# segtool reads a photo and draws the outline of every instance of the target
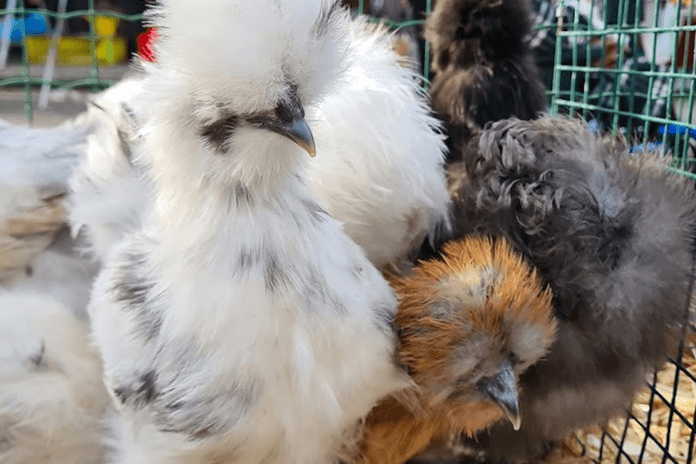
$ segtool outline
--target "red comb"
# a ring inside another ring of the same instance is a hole
[[[156,28],[149,28],[143,33],[139,34],[137,40],[138,52],[143,59],[152,63],[155,59],[153,47],[158,35]]]

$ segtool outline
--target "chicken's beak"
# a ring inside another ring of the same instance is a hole
[[[313,135],[305,119],[300,118],[292,121],[293,122],[285,127],[281,127],[278,133],[287,137],[293,141],[307,152],[312,157],[316,156],[316,149]]]
[[[495,376],[482,380],[477,383],[477,389],[482,393],[486,395],[501,408],[513,425],[514,430],[519,430],[521,423],[521,417],[518,394],[515,376],[512,364],[508,359],[501,363]]]
[[[277,133],[291,140],[305,150],[313,158],[316,154],[316,149],[313,135],[309,126],[304,118],[297,114],[291,121],[286,122],[275,119],[267,121],[263,124],[263,128]]]

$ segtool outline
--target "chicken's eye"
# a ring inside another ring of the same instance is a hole
[[[278,104],[275,109],[275,116],[282,122],[288,124],[296,119],[305,117],[305,113],[304,109],[300,103],[295,95],[290,103],[284,102]]]
[[[293,118],[292,111],[286,104],[282,103],[277,106],[275,110],[275,114],[278,119],[283,122],[288,123],[292,122]]]

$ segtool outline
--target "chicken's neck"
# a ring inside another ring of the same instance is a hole
[[[218,155],[221,159],[211,157],[197,165],[168,163],[157,181],[157,192],[153,214],[150,224],[153,229],[152,236],[160,237],[164,249],[175,255],[184,256],[203,255],[246,246],[256,246],[260,243],[277,242],[284,236],[304,235],[321,223],[316,217],[325,215],[314,195],[304,183],[301,164],[308,155],[292,143],[273,135],[261,150],[241,150],[224,155]],[[210,169],[212,163],[217,169]]]

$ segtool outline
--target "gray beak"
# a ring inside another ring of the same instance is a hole
[[[313,158],[316,154],[316,149],[313,135],[308,124],[304,118],[304,111],[298,99],[295,94],[291,94],[289,101],[279,104],[276,110],[276,115],[264,121],[261,125],[264,129],[270,130],[291,140],[305,150]]]
[[[512,365],[508,359],[501,363],[495,376],[479,381],[476,386],[479,391],[490,398],[506,415],[512,424],[514,430],[519,430],[521,423],[521,416],[515,376]]]
[[[289,124],[269,125],[269,129],[290,139],[306,151],[312,157],[316,156],[316,149],[313,135],[305,119],[299,118],[300,119],[295,119]]]

